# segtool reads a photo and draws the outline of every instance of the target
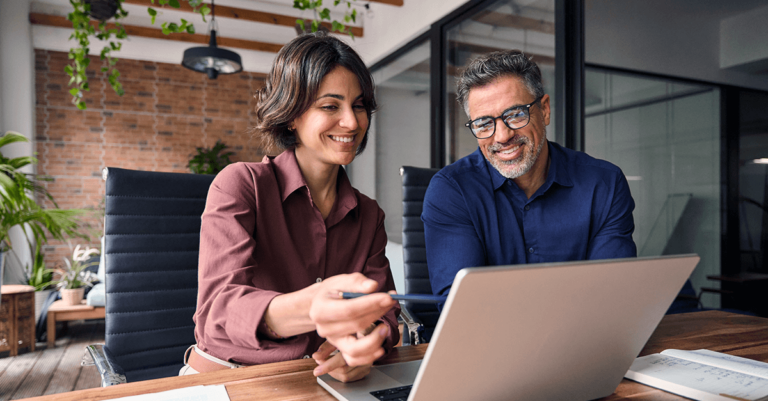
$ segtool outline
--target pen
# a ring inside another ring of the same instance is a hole
[[[388,294],[395,300],[400,300],[413,302],[418,303],[438,303],[447,301],[447,296],[439,296],[424,294]],[[362,293],[346,292],[340,292],[339,295],[344,299],[350,299],[359,297],[364,296],[369,294]]]

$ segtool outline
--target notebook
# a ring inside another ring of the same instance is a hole
[[[590,400],[612,394],[658,324],[699,261],[698,255],[670,256],[474,268],[462,269],[457,275],[423,360],[375,367],[365,379],[351,383],[341,383],[327,375],[318,377],[318,383],[339,400],[378,400],[385,389],[396,388],[389,392],[409,401],[442,400]]]

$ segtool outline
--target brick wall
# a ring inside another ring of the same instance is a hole
[[[132,60],[120,60],[117,65],[125,93],[121,98],[110,87],[104,74],[98,71],[103,63],[96,57],[92,58],[89,79],[90,91],[85,94],[87,109],[80,111],[72,104],[68,86],[69,78],[63,70],[69,61],[65,52],[35,50],[36,84],[36,149],[39,161],[38,172],[54,179],[44,184],[61,208],[98,208],[105,190],[101,174],[102,167],[116,167],[150,171],[189,172],[186,166],[196,147],[212,147],[219,138],[234,152],[233,161],[259,161],[265,153],[259,138],[246,132],[253,124],[254,92],[263,85],[264,75],[244,72],[232,75],[223,75],[214,80],[178,65]],[[72,253],[66,243],[51,242],[45,249],[48,265],[57,263]],[[97,246],[102,224],[96,216],[87,219],[95,233],[90,245]],[[85,242],[75,238],[73,245]]]

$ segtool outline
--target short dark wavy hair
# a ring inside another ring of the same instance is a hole
[[[276,148],[282,151],[296,146],[297,140],[295,133],[289,130],[290,123],[307,111],[315,100],[322,79],[336,67],[344,67],[357,76],[362,92],[362,101],[367,113],[369,123],[361,143],[357,150],[357,155],[363,151],[367,143],[371,117],[377,107],[374,92],[374,82],[369,70],[356,52],[344,42],[323,32],[300,35],[283,46],[276,56],[264,87],[255,93],[257,104],[255,109],[256,123],[254,130],[262,136],[267,148]]]
[[[471,89],[487,85],[499,77],[511,75],[521,79],[531,94],[537,99],[545,94],[540,70],[536,63],[534,62],[520,50],[506,50],[489,53],[474,59],[470,63],[463,71],[457,83],[457,101],[463,108],[468,117],[472,118],[469,114],[468,97]]]

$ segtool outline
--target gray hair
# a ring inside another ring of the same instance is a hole
[[[463,108],[466,114],[470,118],[468,102],[469,90],[486,85],[498,78],[507,75],[514,76],[522,80],[531,94],[536,98],[543,96],[544,92],[540,70],[536,63],[534,62],[520,50],[506,50],[489,53],[474,59],[463,71],[458,81],[457,88],[457,101]]]

